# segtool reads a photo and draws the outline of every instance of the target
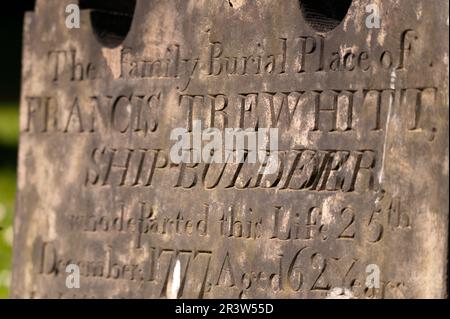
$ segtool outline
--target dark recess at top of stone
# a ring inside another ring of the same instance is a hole
[[[312,28],[319,32],[328,32],[332,30],[338,26],[343,20],[347,14],[348,10],[352,3],[352,0],[300,0],[300,5],[305,19]]]
[[[135,0],[124,1],[122,0],[79,0],[80,9],[88,9],[92,10],[90,16],[93,29],[99,41],[106,47],[115,47],[121,44],[129,32],[133,18],[136,2]]]

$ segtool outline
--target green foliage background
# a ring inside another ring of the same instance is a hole
[[[2,102],[0,105],[0,298],[8,298],[11,274],[13,230],[12,225],[15,200],[16,180],[16,163],[14,159],[17,152],[19,126],[18,119],[18,105],[14,103],[6,103]]]
[[[13,216],[15,201],[17,156],[19,127],[19,105],[22,48],[22,34],[23,18],[25,11],[30,11],[34,9],[35,0],[20,0],[18,1],[8,1],[8,7],[0,11],[0,37],[2,41],[2,50],[0,50],[0,57],[2,64],[0,78],[0,299],[8,298],[11,278],[13,232]]]

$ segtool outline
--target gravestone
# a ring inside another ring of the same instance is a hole
[[[20,127],[20,143],[14,241],[12,297],[33,298],[385,298],[441,298],[447,296],[448,207],[448,2],[443,0],[354,1],[308,0],[223,0],[79,1],[80,28],[67,28],[72,0],[37,0],[35,10],[25,15]],[[199,122],[202,130],[277,128],[276,169],[267,174],[259,163],[218,163],[174,161],[171,152],[176,142],[170,136],[178,128],[193,134]]]

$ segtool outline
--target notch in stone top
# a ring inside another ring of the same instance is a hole
[[[352,3],[352,0],[300,0],[300,7],[305,20],[312,28],[318,32],[323,33],[329,32],[336,28],[345,18]]]
[[[102,45],[112,48],[121,44],[126,37],[131,27],[136,4],[136,0],[79,0],[80,9],[91,10],[90,18],[93,30],[97,38]]]

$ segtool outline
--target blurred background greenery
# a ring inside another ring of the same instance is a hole
[[[19,129],[19,108],[21,61],[23,12],[32,10],[34,6],[34,0],[16,0],[11,2],[0,11],[0,20],[2,24],[0,30],[0,37],[2,41],[0,53],[1,68],[0,85],[0,298],[8,298],[11,275],[13,233],[12,229],[15,198],[17,156]]]
[[[16,159],[18,136],[18,107],[17,103],[10,103],[0,102],[0,152],[1,156],[0,161],[0,251],[0,298],[4,298],[8,296],[8,289],[10,284],[11,272],[11,255],[13,235],[13,230],[12,226],[15,194],[16,166]]]

